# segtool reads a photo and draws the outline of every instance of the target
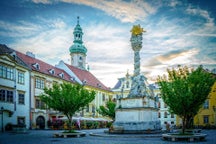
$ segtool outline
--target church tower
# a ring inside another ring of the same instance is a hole
[[[83,34],[82,29],[79,24],[79,17],[77,17],[77,24],[75,28],[74,29],[73,36],[74,34],[74,39],[73,44],[69,49],[71,57],[71,65],[81,69],[86,70],[86,56],[87,50],[85,46],[83,44],[82,38]]]

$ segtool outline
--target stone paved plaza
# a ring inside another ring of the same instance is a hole
[[[76,138],[54,138],[52,134],[58,131],[48,130],[30,130],[27,134],[23,134],[7,133],[9,132],[4,133],[0,133],[0,144],[158,144],[175,143],[173,142],[163,141],[160,136],[159,134],[151,135],[115,135],[109,136],[111,135],[106,135],[103,133],[104,129],[99,129],[95,130],[81,130],[87,133],[86,137]],[[200,142],[190,142],[190,144],[196,143],[203,144],[216,144],[216,130],[204,130],[201,132],[208,134],[207,138],[206,136],[206,141]],[[93,133],[99,135],[97,136],[91,136],[88,134]],[[177,144],[186,143],[188,142],[176,142]]]

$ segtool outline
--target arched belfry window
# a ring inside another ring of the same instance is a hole
[[[126,84],[126,88],[129,88],[129,81],[127,81]]]

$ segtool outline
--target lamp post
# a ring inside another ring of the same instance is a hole
[[[4,131],[3,118],[4,113],[3,115],[3,113],[4,107],[1,107],[2,120],[2,132],[4,132]]]

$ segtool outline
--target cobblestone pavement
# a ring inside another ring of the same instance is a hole
[[[24,134],[10,133],[6,132],[4,133],[0,133],[0,144],[160,144],[175,143],[173,142],[163,141],[161,138],[160,134],[140,135],[132,135],[134,134],[128,135],[106,135],[103,133],[104,129],[98,129],[94,130],[82,130],[82,132],[86,132],[86,136],[85,137],[75,138],[55,138],[54,139],[53,134],[59,131],[47,130],[29,130],[28,133]],[[190,144],[195,144],[199,143],[200,144],[216,144],[216,130],[203,130],[202,133],[206,133],[208,136],[206,137],[206,141],[200,142],[190,142]],[[97,136],[92,136],[88,134],[93,133],[99,135]],[[175,142],[178,144],[186,143],[188,142]]]

